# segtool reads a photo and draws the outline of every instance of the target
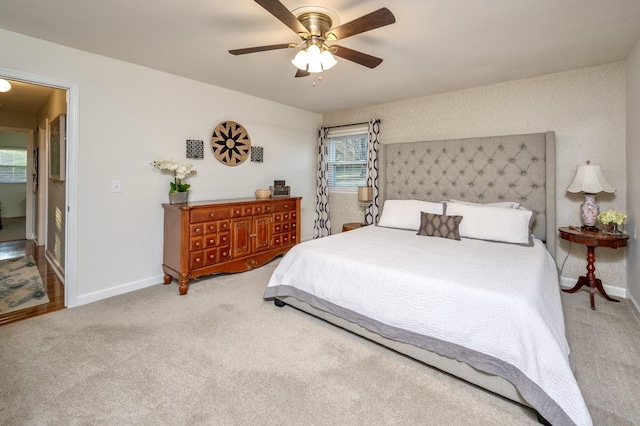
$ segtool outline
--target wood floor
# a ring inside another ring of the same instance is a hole
[[[48,304],[41,305],[0,315],[0,326],[59,310],[64,309],[64,285],[47,262],[45,258],[44,250],[44,246],[35,246],[32,240],[18,240],[20,241],[0,242],[0,260],[13,258],[28,255],[32,255],[38,267],[43,282],[47,289],[47,294],[50,300]]]

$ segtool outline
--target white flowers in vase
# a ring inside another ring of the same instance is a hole
[[[174,161],[161,158],[152,162],[151,165],[159,170],[169,172],[174,176],[174,181],[170,183],[170,193],[183,192],[187,192],[191,185],[180,182],[185,178],[197,174],[196,170],[193,165],[189,163],[181,165]]]

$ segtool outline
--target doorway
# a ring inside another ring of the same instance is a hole
[[[53,268],[56,274],[64,278],[64,306],[69,307],[76,306],[77,254],[76,238],[77,234],[77,176],[77,139],[78,83],[19,71],[0,68],[0,77],[17,83],[57,90],[62,95],[57,99],[65,104],[56,112],[53,108],[48,110],[51,114],[46,114],[46,123],[37,122],[27,128],[38,129],[33,140],[33,149],[38,148],[38,154],[31,154],[39,156],[37,181],[38,188],[33,197],[33,204],[46,205],[45,209],[34,209],[32,224],[32,233],[39,248],[42,244],[46,248],[44,255],[53,259]],[[50,185],[49,173],[46,168],[50,164],[46,147],[50,122],[59,116],[63,112],[66,131],[66,163],[63,168],[65,179],[56,179],[54,184]],[[62,202],[53,203],[55,195]],[[46,228],[43,236],[42,222]],[[46,134],[41,133],[43,128],[47,129]],[[39,191],[43,185],[46,191]],[[53,228],[56,232],[50,232]],[[45,170],[41,166],[45,165]]]

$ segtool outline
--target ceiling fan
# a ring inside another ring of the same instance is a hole
[[[304,7],[289,11],[279,0],[254,0],[261,6],[295,32],[301,39],[301,43],[286,43],[229,50],[232,55],[240,55],[265,51],[289,48],[302,48],[291,62],[298,68],[295,77],[302,77],[321,72],[333,67],[337,62],[333,56],[337,56],[370,68],[375,68],[381,63],[382,59],[354,50],[334,44],[330,46],[325,43],[331,42],[395,23],[395,17],[388,8],[382,8],[342,25],[334,26],[339,24],[338,16],[333,12],[327,9],[318,7]]]

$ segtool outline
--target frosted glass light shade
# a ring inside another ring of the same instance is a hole
[[[0,92],[7,92],[11,89],[11,85],[7,80],[1,79],[0,80]]]
[[[317,73],[322,72],[321,59],[321,53],[319,48],[314,44],[310,45],[307,50],[308,64],[308,72],[313,73]]]
[[[305,50],[300,50],[296,55],[292,61],[292,64],[301,70],[306,71],[308,62],[307,53]]]
[[[323,70],[325,71],[331,68],[337,64],[336,60],[333,56],[330,51],[326,50],[324,50],[320,55],[320,59],[322,66]]]
[[[313,44],[307,48],[299,51],[291,62],[298,69],[312,73],[320,73],[331,68],[337,64],[336,60],[329,50],[321,50],[317,45]]]

